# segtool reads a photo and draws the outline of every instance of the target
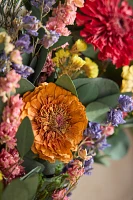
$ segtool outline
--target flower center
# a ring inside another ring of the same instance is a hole
[[[65,105],[62,105],[58,106],[54,104],[50,104],[48,105],[44,105],[41,109],[38,115],[35,120],[37,125],[41,127],[41,129],[42,129],[48,132],[51,131],[61,134],[64,134],[69,126],[70,125],[69,122],[70,117],[69,116],[67,113],[67,109]]]

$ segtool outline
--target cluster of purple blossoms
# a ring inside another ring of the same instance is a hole
[[[122,124],[126,122],[123,118],[123,112],[131,112],[133,109],[133,102],[132,98],[126,95],[120,95],[119,100],[118,98],[119,106],[119,107],[115,109],[112,108],[108,113],[107,116],[107,122],[110,123],[114,126],[118,126],[118,124]]]
[[[37,32],[40,27],[40,21],[34,16],[27,15],[23,17],[23,27],[27,32],[29,34],[33,36],[38,36],[38,32]]]
[[[52,8],[52,6],[57,2],[54,0],[42,0],[44,1],[40,0],[31,0],[31,2],[30,0],[31,4],[37,8],[41,8],[43,5],[43,12],[45,13],[49,12]]]
[[[54,45],[52,44],[54,44],[59,40],[60,34],[55,31],[50,30],[49,33],[44,35],[42,40],[41,41],[42,45],[47,49],[52,46]]]
[[[18,40],[16,41],[15,45],[17,49],[19,49],[23,54],[24,52],[29,54],[30,53],[33,51],[33,46],[30,45],[30,36],[27,34],[23,34],[25,35],[20,36]]]
[[[34,73],[34,70],[30,67],[22,64],[22,65],[17,64],[13,64],[12,67],[16,72],[16,73],[20,74],[22,78],[26,78],[33,73]]]

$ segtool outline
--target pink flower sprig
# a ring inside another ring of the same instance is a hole
[[[68,192],[67,191],[66,189],[61,189],[63,190],[55,190],[52,196],[52,199],[55,200],[68,200],[70,199],[66,196],[64,195]]]
[[[20,88],[19,87],[18,81],[20,80],[21,76],[14,71],[16,70],[12,70],[5,76],[7,77],[0,77],[0,97],[2,97],[2,101],[5,102],[7,101],[10,96],[11,91],[13,93],[17,92],[16,91],[16,88]]]
[[[24,162],[20,160],[19,154],[17,150],[15,149],[8,151],[7,150],[3,148],[0,154],[0,170],[2,173],[6,184],[7,183],[8,183],[13,179],[17,177],[19,177],[25,174],[24,169],[21,165],[22,162]]]
[[[3,120],[1,124],[0,125],[0,143],[2,144],[6,144],[6,147],[10,149],[13,149],[16,145],[16,137],[15,139],[16,133],[20,124],[20,117],[21,111],[23,107],[24,103],[23,104],[22,98],[19,97],[19,94],[18,94],[14,96],[13,96],[8,100],[7,105],[4,109],[3,111],[2,120]]]

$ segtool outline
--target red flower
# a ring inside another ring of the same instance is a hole
[[[119,0],[86,0],[84,7],[80,9],[81,13],[77,13],[77,17],[76,21],[78,26],[83,26],[83,30],[80,31],[80,35],[85,38],[86,42],[89,43],[93,44],[95,49],[98,48],[100,51],[99,55],[99,59],[103,60],[110,59],[111,59],[114,65],[115,63],[117,68],[118,68],[125,65],[129,65],[129,63],[133,58],[133,11],[126,1],[122,1],[121,5]]]

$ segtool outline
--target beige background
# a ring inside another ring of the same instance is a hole
[[[97,164],[93,165],[94,168],[91,176],[83,176],[80,180],[76,188],[73,192],[73,194],[71,198],[71,200],[133,200],[133,132],[131,135],[128,130],[126,130],[131,142],[131,146],[127,155],[122,159],[118,161],[111,161],[111,165],[109,167],[105,167],[101,165]]]

